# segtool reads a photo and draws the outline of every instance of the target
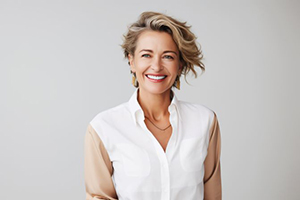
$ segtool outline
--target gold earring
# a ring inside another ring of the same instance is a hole
[[[132,78],[132,84],[135,85],[135,83],[136,79],[134,75]]]
[[[132,83],[134,87],[138,87],[138,82],[136,77],[136,73],[133,73],[132,82]]]

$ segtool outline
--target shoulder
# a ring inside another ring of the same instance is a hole
[[[213,116],[215,112],[210,108],[205,105],[197,103],[193,103],[184,101],[181,101],[181,100],[177,102],[179,102],[180,108],[182,112],[186,112],[198,114],[210,116]]]
[[[90,125],[95,129],[99,130],[103,124],[110,125],[108,124],[112,125],[118,123],[118,121],[122,119],[127,118],[130,116],[130,110],[129,112],[128,102],[124,102],[126,103],[123,103],[114,107],[104,110],[95,115],[93,119],[90,121]]]
[[[211,123],[214,119],[216,115],[214,110],[213,110],[205,105],[197,103],[193,103],[184,101],[179,100],[181,101],[178,101],[180,110],[180,113],[182,113],[183,117],[187,117],[189,116],[195,118],[199,118],[204,119],[208,122]]]

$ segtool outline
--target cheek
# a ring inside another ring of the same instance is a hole
[[[142,73],[147,70],[147,66],[148,66],[147,62],[143,61],[136,61],[135,64],[135,68],[137,72]]]
[[[173,74],[178,74],[179,70],[179,68],[178,64],[175,63],[175,65],[174,63],[170,69],[170,72]]]

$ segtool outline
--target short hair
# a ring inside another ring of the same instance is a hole
[[[161,13],[155,12],[143,12],[135,23],[131,24],[128,28],[128,32],[124,35],[122,47],[124,52],[124,56],[128,59],[128,55],[130,54],[134,56],[134,53],[136,49],[137,41],[139,37],[142,32],[148,30],[161,31],[169,33],[172,37],[178,48],[179,52],[179,58],[183,65],[181,74],[186,75],[190,70],[197,78],[197,73],[193,66],[199,66],[204,73],[205,67],[202,61],[203,55],[200,46],[196,41],[197,37],[190,31],[191,26],[187,25],[187,22],[181,22],[171,17]]]

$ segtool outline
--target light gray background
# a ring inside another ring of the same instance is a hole
[[[124,59],[120,45],[128,24],[134,22],[142,11],[151,10],[165,13],[192,25],[192,30],[197,36],[205,57],[206,72],[197,79],[189,77],[190,87],[182,79],[182,89],[176,92],[179,99],[204,104],[216,112],[219,119],[222,136],[222,171],[223,195],[225,200],[294,200],[299,199],[300,176],[299,171],[300,158],[299,153],[299,78],[300,29],[299,25],[300,13],[300,1],[269,1],[265,0],[245,1],[160,1],[156,0],[148,1],[129,0],[125,1],[75,0],[29,0],[25,1],[7,0],[0,0],[0,52],[1,126],[0,153],[1,157],[0,184],[0,200],[34,199],[53,200],[81,200],[85,198],[83,170],[83,145],[86,128],[91,119],[99,112],[127,101],[134,91],[127,63]]]

